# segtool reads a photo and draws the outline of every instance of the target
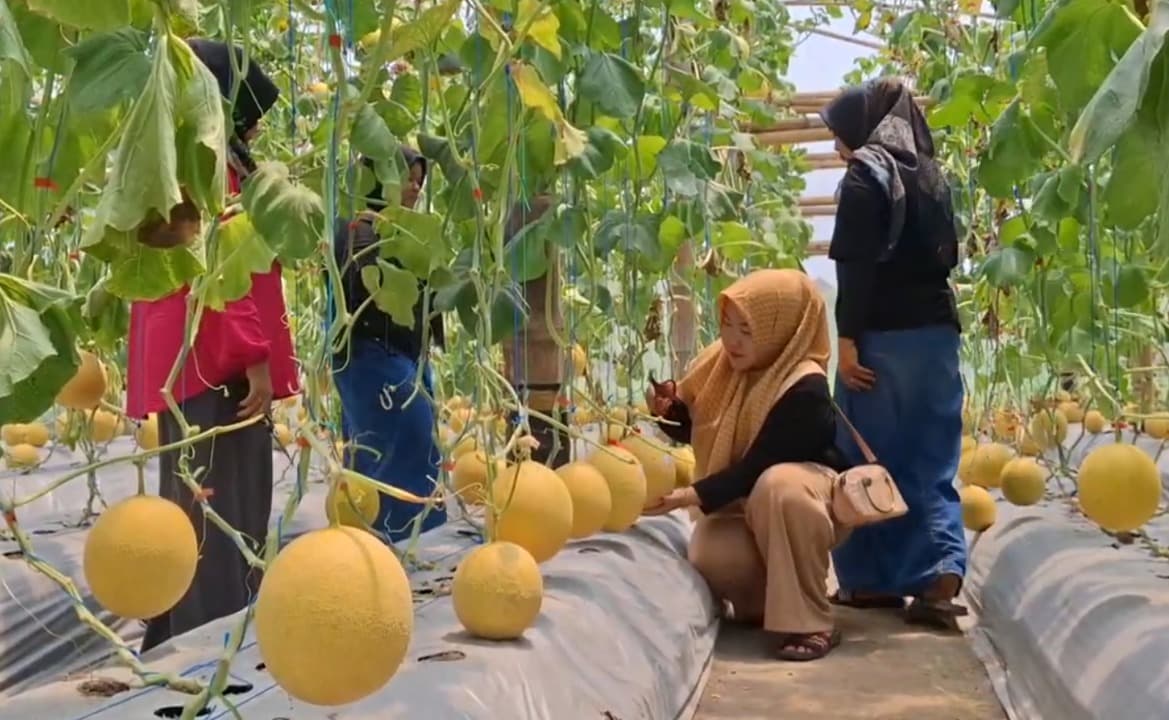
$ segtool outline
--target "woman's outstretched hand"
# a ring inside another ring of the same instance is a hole
[[[675,510],[696,506],[700,503],[697,494],[692,487],[674,489],[656,503],[645,508],[642,514],[648,516],[654,516],[666,514]]]
[[[650,387],[645,394],[646,404],[652,415],[656,417],[665,417],[674,403],[678,400],[676,393],[676,384],[672,379],[658,383],[650,376]]]
[[[860,365],[857,347],[852,339],[840,338],[838,342],[839,360],[837,369],[845,385],[850,389],[856,391],[866,391],[871,389],[876,379],[875,374],[869,369]]]

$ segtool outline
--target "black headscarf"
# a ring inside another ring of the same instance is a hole
[[[247,62],[247,71],[238,91],[233,109],[233,118],[236,134],[241,138],[258,123],[263,116],[273,107],[279,95],[279,90],[254,59],[250,57]],[[230,99],[234,80],[234,74],[228,45],[220,41],[198,38],[186,40],[193,52],[215,76],[223,96]],[[234,49],[237,67],[244,67],[245,59],[244,49],[236,45]]]
[[[880,259],[886,261],[896,248],[906,222],[906,213],[912,209],[916,216],[918,230],[939,243],[937,249],[947,265],[956,264],[956,241],[949,190],[935,157],[935,148],[926,119],[914,101],[912,94],[897,79],[881,78],[844,91],[820,111],[820,117],[836,137],[853,152],[852,162],[861,164],[884,190],[890,204],[890,229]]]
[[[424,182],[428,173],[428,164],[427,159],[414,149],[405,145],[400,145],[400,150],[407,172],[416,165],[420,167],[422,174],[421,181]],[[387,204],[384,198],[384,186],[375,176],[374,185],[366,197],[367,205],[376,210],[384,209]],[[374,161],[365,156],[362,160],[363,165],[372,171],[374,167]]]

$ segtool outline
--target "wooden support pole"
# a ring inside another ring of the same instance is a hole
[[[804,129],[778,130],[759,132],[754,133],[756,144],[762,147],[770,147],[802,144],[800,143],[831,141],[833,137],[832,133],[826,128],[806,128]]]
[[[823,206],[836,206],[836,199],[832,196],[813,196],[809,195],[798,198],[798,205],[802,207]]]

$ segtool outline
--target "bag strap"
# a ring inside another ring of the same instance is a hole
[[[877,464],[877,459],[870,447],[834,400],[831,400],[833,406],[839,416],[845,423],[862,454],[867,464]]]

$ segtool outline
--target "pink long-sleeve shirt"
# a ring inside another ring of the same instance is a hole
[[[242,379],[248,367],[268,361],[275,399],[296,395],[299,389],[298,374],[283,293],[281,264],[274,262],[268,272],[252,275],[252,288],[245,297],[227,304],[222,312],[204,309],[194,344],[171,389],[177,403],[229,382]],[[167,409],[161,391],[183,346],[189,285],[174,293],[158,300],[132,302],[131,310],[127,371],[127,416],[141,418]],[[230,177],[231,192],[238,192],[238,182],[233,172]]]

